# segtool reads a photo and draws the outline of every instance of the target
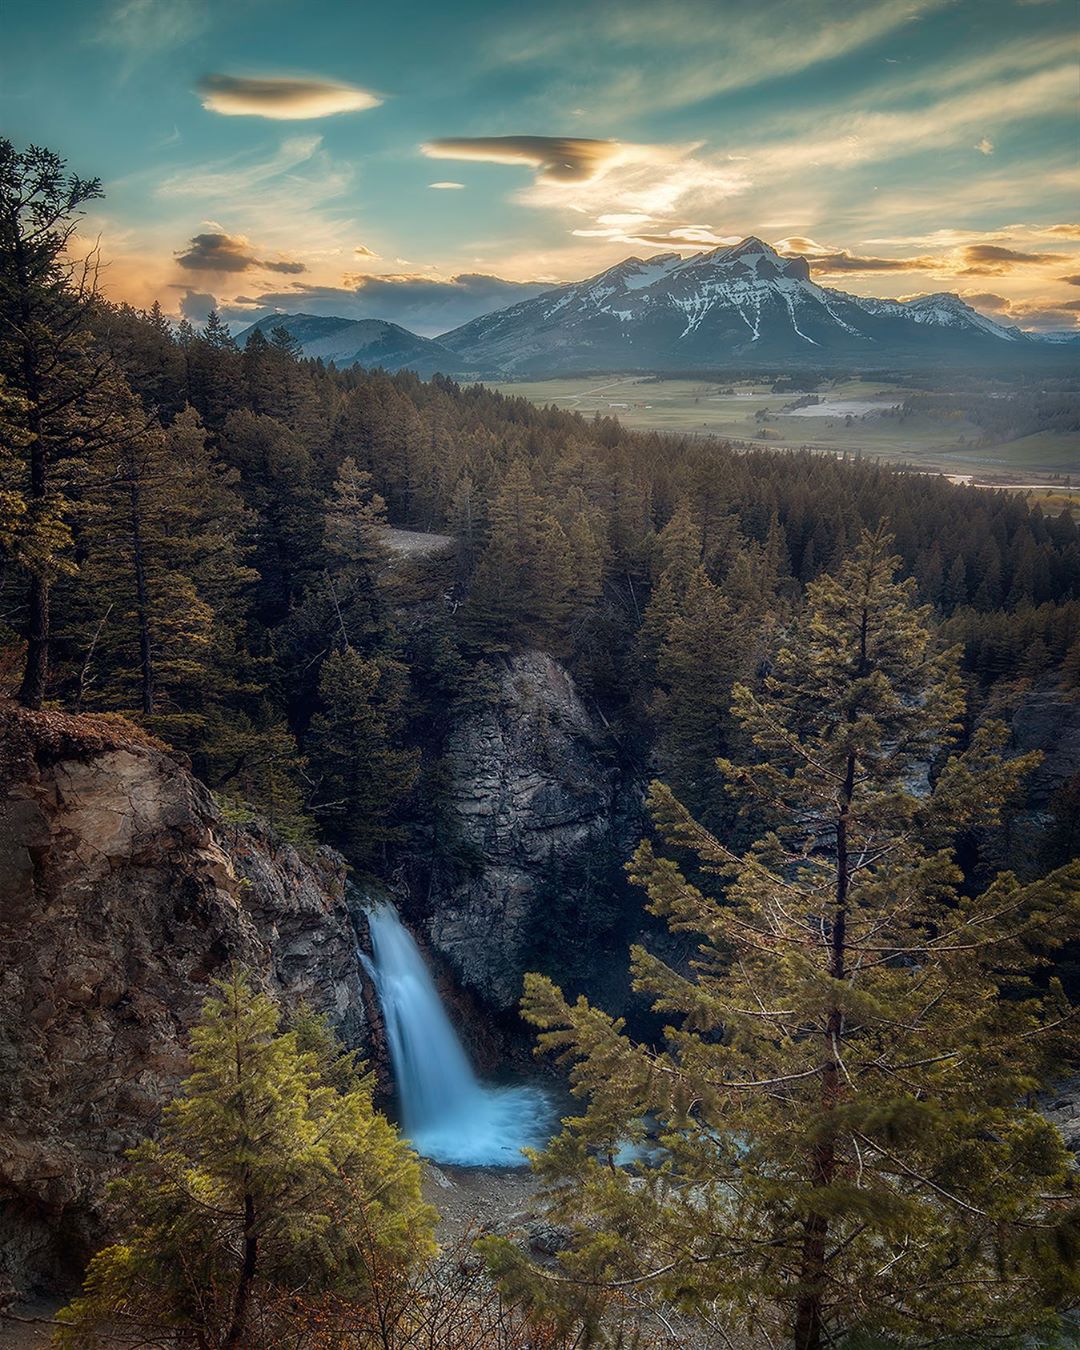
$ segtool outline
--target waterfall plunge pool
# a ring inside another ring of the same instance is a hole
[[[552,1096],[539,1084],[499,1085],[480,1082],[446,1013],[422,953],[392,906],[384,903],[367,910],[373,953],[370,959],[361,952],[361,959],[374,984],[382,1010],[404,1134],[422,1156],[438,1163],[479,1167],[513,1167],[527,1165],[521,1149],[544,1146],[559,1125]]]

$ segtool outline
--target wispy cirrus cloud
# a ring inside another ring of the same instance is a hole
[[[621,217],[617,214],[598,217],[596,228],[576,228],[571,232],[574,237],[601,239],[650,248],[662,248],[668,251],[693,251],[737,243],[742,236],[718,234],[711,226],[696,224],[676,224],[666,229],[652,228],[652,219],[647,216],[633,216]]]
[[[848,168],[865,164],[887,162],[922,152],[958,145],[992,119],[997,125],[1010,125],[1033,118],[1065,113],[1075,103],[1075,62],[1068,61],[1014,79],[987,86],[980,85],[920,106],[834,113],[800,128],[799,136],[761,142],[745,149],[760,177],[803,171],[807,168]]]
[[[536,181],[516,194],[516,199],[528,205],[547,208],[552,207],[594,217],[633,213],[650,218],[661,228],[674,213],[682,214],[684,222],[692,210],[697,215],[697,206],[707,204],[714,208],[722,201],[745,190],[751,181],[744,165],[729,156],[702,154],[700,141],[681,144],[620,144],[617,150],[597,172],[588,178],[556,180],[539,176]]]
[[[984,242],[994,243],[1061,238],[1074,238],[1080,240],[1080,225],[1066,223],[1049,225],[1015,222],[990,229],[975,229],[941,228],[927,232],[873,237],[864,241],[871,245],[911,246],[916,245],[950,248],[972,245]]]
[[[126,50],[130,56],[151,55],[179,47],[204,32],[210,25],[210,12],[203,0],[118,0],[100,20],[94,31],[92,40],[97,43]]]
[[[315,78],[277,77],[242,77],[223,74],[209,74],[200,79],[197,86],[205,109],[227,116],[254,116],[276,120],[307,120],[380,107],[383,100],[371,92],[349,84]]]
[[[840,11],[828,0],[761,0],[753,6],[721,6],[706,0],[670,0],[662,6],[647,0],[575,8],[572,22],[554,24],[548,15],[505,27],[489,44],[489,61],[500,66],[531,65],[552,70],[554,97],[567,106],[586,88],[593,109],[673,109],[798,73],[850,54],[903,29],[945,5],[948,0],[868,0]]]
[[[265,157],[255,157],[245,154],[203,164],[188,165],[167,176],[156,185],[155,195],[162,198],[185,197],[213,198],[219,196],[227,200],[258,189],[312,161],[321,147],[321,136],[293,136],[283,141],[275,152]]]
[[[185,270],[220,273],[235,273],[255,269],[287,274],[298,274],[307,271],[305,263],[292,259],[259,259],[252,251],[252,247],[246,237],[219,232],[207,232],[193,236],[186,248],[176,255],[177,264]]]
[[[320,136],[289,136],[273,151],[246,152],[218,160],[188,164],[147,185],[151,193],[175,210],[179,202],[186,211],[194,205],[212,230],[223,229],[214,221],[222,219],[242,223],[246,232],[281,252],[311,261],[351,253],[362,229],[349,213],[348,191],[355,177],[352,165],[334,160],[323,148]],[[142,187],[146,177],[125,184],[129,189]]]

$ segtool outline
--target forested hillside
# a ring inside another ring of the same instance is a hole
[[[651,760],[695,810],[721,811],[708,766],[728,746],[730,684],[752,674],[809,582],[848,553],[863,527],[885,521],[919,590],[959,642],[977,697],[1075,677],[1080,636],[1080,535],[1069,512],[1048,518],[1015,495],[968,491],[934,478],[810,454],[750,452],[716,441],[628,433],[612,419],[590,421],[447,380],[332,368],[298,358],[286,333],[254,334],[242,351],[214,314],[202,330],[107,303],[61,260],[66,206],[93,186],[50,181],[37,184],[42,222],[4,245],[25,257],[4,271],[3,392],[3,606],[7,677],[27,705],[128,713],[190,756],[200,776],[225,799],[269,814],[281,830],[334,840],[362,867],[429,826],[437,807],[441,740],[456,703],[484,698],[488,669],[506,653],[537,646],[558,655],[610,729],[613,752],[638,768]],[[452,535],[453,555],[395,568],[383,538],[383,524]]]
[[[1075,1160],[1038,1103],[1075,1059],[1080,643],[1080,531],[1069,511],[1049,516],[1023,499],[863,461],[640,433],[468,385],[305,360],[286,330],[253,331],[242,350],[215,312],[201,329],[106,300],[94,257],[72,260],[79,210],[101,192],[46,151],[0,144],[0,689],[11,840],[0,1053],[8,1074],[0,1194],[15,1239],[0,1243],[0,1271],[53,1276],[92,1255],[84,1293],[57,1320],[63,1345],[150,1345],[348,1347],[794,1346],[798,1350],[1035,1343],[1068,1332],[1079,1291]],[[537,1162],[539,1233],[491,1239],[438,1258],[416,1158],[383,1116],[355,1049],[378,1050],[380,1012],[353,958],[371,907],[393,896],[430,941],[456,1020],[484,1024],[490,1060],[522,1058],[523,1010],[582,1102]],[[102,1187],[136,1128],[146,1136],[104,1205]]]

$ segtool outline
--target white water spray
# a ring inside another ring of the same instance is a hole
[[[546,1094],[538,1086],[493,1086],[479,1082],[444,1008],[419,948],[391,905],[382,903],[368,912],[374,958],[361,957],[375,985],[381,1004],[405,1133],[420,1154],[440,1163],[479,1166],[516,1166],[525,1164],[522,1148],[542,1146],[552,1133],[554,1112]]]

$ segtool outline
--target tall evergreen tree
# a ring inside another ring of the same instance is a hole
[[[85,655],[79,666],[78,697],[81,705],[137,711],[161,733],[186,750],[197,748],[208,713],[234,700],[247,677],[242,600],[256,574],[244,564],[241,537],[251,523],[228,472],[215,460],[196,412],[186,408],[166,430],[146,420],[131,395],[115,406],[130,428],[108,463],[99,455],[98,477],[88,496],[88,518],[79,535],[84,558],[79,584],[66,599],[68,625]]]
[[[318,688],[322,710],[313,718],[306,744],[318,794],[310,809],[325,822],[329,835],[356,865],[370,865],[383,845],[403,835],[390,818],[415,781],[418,767],[416,752],[400,747],[405,679],[404,668],[388,658],[368,659],[348,646],[331,654],[323,664]]]
[[[96,259],[93,254],[79,263],[68,254],[83,204],[103,195],[98,181],[67,173],[65,162],[52,151],[33,146],[19,153],[7,139],[0,139],[0,374],[17,401],[9,401],[7,418],[16,425],[19,474],[10,474],[8,491],[17,494],[18,508],[7,548],[26,580],[27,659],[18,698],[25,706],[40,708],[49,680],[52,588],[58,577],[71,572],[72,481],[86,440],[100,437],[99,416],[109,401],[101,398],[108,362],[94,349],[89,334],[89,314],[96,300]]]
[[[570,546],[559,522],[547,511],[524,463],[517,460],[508,468],[490,510],[490,529],[488,541],[475,573],[465,615],[466,624],[488,650],[505,650],[519,645],[561,642],[561,626],[568,612],[573,563]]]
[[[117,1239],[91,1260],[84,1293],[59,1315],[58,1345],[82,1349],[107,1344],[188,1344],[216,1349],[291,1344],[309,1325],[310,1310],[321,1294],[365,1302],[387,1270],[405,1270],[432,1254],[433,1211],[421,1200],[418,1162],[387,1121],[373,1110],[371,1078],[358,1076],[349,1058],[334,1054],[322,1026],[305,1016],[296,1030],[281,1032],[275,1005],[235,970],[206,1002],[191,1036],[191,1071],[179,1097],[166,1108],[159,1137],[133,1151],[131,1169],[113,1186]]]
[[[388,621],[386,602],[379,580],[379,570],[385,566],[388,557],[384,539],[387,504],[373,491],[371,475],[359,469],[350,456],[340,466],[326,510],[323,546],[328,564],[324,578],[329,589],[341,645],[371,645],[372,639],[384,636]]]
[[[569,1006],[551,981],[529,976],[523,1008],[547,1047],[565,1055],[586,1107],[540,1161],[557,1212],[577,1222],[563,1296],[585,1285],[626,1288],[693,1310],[719,1332],[758,1329],[801,1350],[818,1350],[857,1333],[898,1345],[973,1344],[982,1336],[1050,1336],[1080,1292],[1080,1226],[1076,1174],[1059,1134],[1030,1103],[1076,1043],[1061,985],[1044,973],[1045,954],[1080,928],[1080,865],[1025,886],[1006,873],[975,894],[956,865],[956,833],[993,822],[1032,760],[1001,761],[998,734],[988,727],[964,753],[952,751],[963,706],[955,652],[938,650],[911,581],[896,581],[897,560],[878,531],[832,576],[819,577],[759,691],[736,687],[734,713],[758,750],[755,760],[720,766],[762,833],[741,855],[700,825],[666,787],[653,785],[651,804],[661,835],[722,888],[710,896],[646,841],[635,854],[633,874],[671,929],[700,942],[689,970],[676,970],[640,947],[632,952],[635,985],[669,1021],[662,1047],[631,1042],[622,1023],[581,1001]],[[488,1254],[511,1286],[538,1286],[522,1254],[496,1242]],[[609,1164],[621,1141],[641,1138],[649,1121],[649,1159],[625,1170]]]
[[[719,587],[709,580],[703,567],[696,568],[679,605],[668,615],[656,663],[657,683],[650,710],[657,724],[660,765],[667,781],[694,812],[712,824],[726,804],[722,778],[716,768],[717,757],[729,749],[730,711],[733,681],[751,673],[747,660],[754,653],[749,628]]]

